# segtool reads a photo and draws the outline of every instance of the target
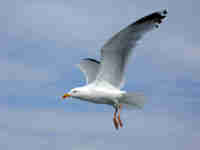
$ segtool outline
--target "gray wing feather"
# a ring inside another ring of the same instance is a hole
[[[128,26],[115,35],[106,43],[105,44],[101,50],[101,65],[98,76],[97,77],[97,81],[106,81],[118,88],[122,88],[122,83],[124,80],[124,75],[125,67],[128,61],[128,59],[131,55],[132,49],[137,46],[137,41],[141,39],[145,33],[146,33],[158,27],[158,26],[166,16],[167,12],[168,11],[165,10],[156,12],[144,17],[133,23]]]
[[[94,59],[88,58],[84,59],[80,62],[81,63],[77,65],[82,72],[83,72],[86,79],[87,84],[91,83],[92,82],[96,79],[99,69],[100,65],[100,62]]]

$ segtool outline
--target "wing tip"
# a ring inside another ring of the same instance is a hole
[[[85,58],[81,60],[84,61],[90,61],[94,62],[98,64],[100,64],[100,62],[94,59],[90,58]]]
[[[162,11],[164,15],[167,15],[168,14],[168,10],[166,9],[165,9]]]
[[[163,10],[155,12],[142,18],[137,21],[136,20],[136,24],[141,24],[147,21],[152,21],[158,24],[161,24],[163,19],[167,17],[168,12],[167,9],[163,9]]]
[[[158,12],[157,12],[160,16],[161,19],[163,19],[167,16],[168,12],[167,9],[164,9],[162,10]]]

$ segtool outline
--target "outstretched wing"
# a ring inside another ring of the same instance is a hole
[[[86,79],[87,84],[88,84],[95,80],[97,76],[99,70],[100,62],[94,59],[88,58],[84,59],[80,62],[81,63],[77,65],[84,74],[84,75]]]
[[[106,43],[105,44],[101,50],[101,64],[97,79],[98,82],[105,81],[109,83],[118,88],[120,88],[122,84],[124,76],[124,72],[128,59],[131,54],[133,48],[137,45],[137,41],[141,39],[145,33],[146,33],[154,29],[154,28],[158,28],[158,26],[166,16],[167,12],[168,11],[165,10],[161,11],[155,12],[138,20],[121,31],[115,35]]]

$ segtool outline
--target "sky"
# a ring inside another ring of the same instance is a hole
[[[34,0],[0,1],[0,69],[0,149],[9,150],[17,149],[24,150],[46,149],[50,150],[58,149],[87,150],[94,149],[98,150],[103,149],[139,149],[144,150],[149,149],[178,150],[197,149],[200,136],[200,109],[200,71],[199,67],[200,61],[199,27],[200,23],[199,18],[200,14],[199,9],[200,2],[193,0],[189,1],[173,0],[162,1],[158,0],[151,1],[139,0],[132,1],[128,0],[119,1],[109,0],[94,1],[90,0],[81,1],[75,0]],[[84,76],[75,66],[83,58],[91,57],[96,59],[100,59],[100,50],[103,45],[112,35],[136,20],[155,11],[161,10],[165,8],[169,11],[168,16],[158,29],[146,35],[135,50],[126,72],[126,83],[123,90],[132,91],[143,91],[149,100],[142,110],[123,110],[122,117],[125,127],[116,132],[112,123],[113,108],[109,106],[92,104],[74,99],[70,99],[63,101],[59,98],[65,92],[75,87],[85,85]]]

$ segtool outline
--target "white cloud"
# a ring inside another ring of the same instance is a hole
[[[1,118],[0,125],[0,130],[2,134],[0,136],[0,148],[7,146],[7,149],[33,149],[41,147],[44,149],[61,149],[65,148],[72,149],[117,149],[130,149],[131,147],[143,149],[153,149],[157,148],[161,149],[186,149],[189,147],[193,147],[198,146],[198,142],[200,130],[199,125],[199,119],[196,117],[190,117],[184,114],[179,114],[175,112],[167,112],[157,111],[153,113],[145,112],[124,112],[122,116],[126,127],[116,132],[112,124],[112,114],[109,112],[100,113],[94,112],[79,112],[75,113],[54,109],[36,110],[5,108],[1,108],[0,111]]]
[[[159,70],[165,72],[167,75],[169,72],[169,75],[174,76],[174,79],[179,78],[184,78],[194,80],[200,80],[200,72],[198,68],[199,68],[200,59],[200,45],[192,43],[191,41],[184,37],[175,35],[171,35],[165,36],[166,38],[159,41],[159,47],[151,54],[152,58],[152,62],[155,66],[159,67]]]
[[[45,68],[33,67],[20,63],[14,63],[10,61],[5,60],[1,60],[0,63],[1,72],[0,77],[1,84],[0,86],[1,92],[1,96],[7,96],[12,95],[19,96],[36,95],[34,96],[42,95],[46,95],[50,96],[52,93],[55,97],[55,95],[58,91],[54,84],[52,85],[48,85],[53,83],[59,78],[59,75],[53,70],[48,70],[48,68]]]
[[[6,60],[1,60],[0,63],[1,72],[0,76],[0,80],[24,80],[22,81],[31,80],[35,80],[40,81],[38,80],[45,81],[50,81],[55,78],[56,78],[56,73],[52,74],[49,73],[48,70],[43,69],[45,68],[36,68],[29,66],[26,65],[21,63],[13,62]]]
[[[76,40],[80,40],[79,45],[82,40],[83,43],[92,42],[89,44],[92,44],[98,40],[105,40],[105,34],[110,33],[110,34],[114,31],[114,27],[118,32],[120,25],[127,25],[126,21],[130,20],[132,23],[132,18],[135,17],[136,8],[135,5],[131,5],[131,6],[126,3],[121,3],[115,2],[116,7],[112,7],[114,2],[107,2],[107,6],[103,3],[93,3],[96,7],[92,7],[92,2],[84,2],[74,3],[63,1],[54,2],[44,1],[34,1],[32,2],[26,2],[16,6],[13,13],[6,12],[8,16],[7,25],[8,23],[7,30],[10,34],[17,34],[17,36],[30,36],[34,36],[31,38],[41,38],[45,37],[51,40],[56,40],[59,42],[63,41],[65,42],[69,42],[73,39]],[[122,12],[121,10],[123,6],[125,8]],[[120,17],[120,21],[121,22],[116,18]],[[116,19],[115,23],[112,21]],[[104,11],[101,11],[103,7]],[[120,6],[121,8],[117,7]],[[90,3],[90,5],[87,4]]]
[[[7,31],[9,36],[20,37],[27,40],[41,40],[41,43],[38,43],[38,48],[24,52],[26,59],[25,65],[34,52],[33,56],[40,54],[40,61],[42,60],[44,55],[46,55],[44,65],[49,65],[48,60],[51,64],[51,71],[44,71],[40,69],[29,68],[22,74],[26,76],[23,76],[18,72],[15,77],[22,80],[28,80],[32,78],[40,78],[43,80],[52,80],[49,78],[57,78],[55,72],[61,74],[67,71],[66,67],[73,71],[70,64],[78,63],[80,57],[96,56],[99,55],[99,49],[108,38],[110,38],[113,33],[117,32],[123,27],[140,17],[149,13],[153,10],[161,9],[163,5],[157,4],[159,6],[152,6],[151,9],[144,9],[140,2],[132,2],[128,1],[119,2],[109,1],[105,3],[101,2],[83,1],[85,2],[69,1],[61,1],[21,1],[12,6],[12,10],[5,9],[1,10],[7,15],[7,22],[4,21],[5,27],[0,29]],[[137,50],[140,56],[138,61],[133,69],[134,79],[140,82],[151,84],[153,80],[174,80],[180,77],[191,78],[198,81],[200,73],[198,70],[199,58],[198,45],[194,46],[192,42],[183,36],[185,33],[176,32],[172,33],[170,24],[177,25],[176,18],[178,14],[172,9],[169,12],[169,18],[161,25],[160,29],[145,38],[141,46]],[[57,42],[58,47],[54,47],[55,50],[52,50],[47,41],[45,44],[46,39],[58,41]],[[28,84],[37,88],[40,84],[36,83],[31,83],[26,82],[26,87]],[[127,72],[130,76],[129,83],[131,82],[132,78],[131,66]],[[6,73],[2,73],[2,78],[6,79],[11,78]],[[70,75],[74,76],[75,72],[70,72]],[[37,62],[30,61],[34,66]],[[178,18],[183,21],[184,16]],[[24,65],[18,68],[23,70]],[[31,48],[32,45],[24,48]],[[62,46],[62,50],[58,48]],[[48,94],[48,90],[44,93]],[[44,42],[45,43],[44,45],[40,44]],[[146,76],[148,73],[148,79]],[[23,42],[22,45],[23,50]]]
[[[82,2],[72,1],[65,1],[59,0],[58,2],[50,1],[20,1],[10,13],[5,8],[4,11],[8,17],[6,29],[9,35],[20,37],[24,37],[30,40],[35,39],[39,39],[43,40],[47,39],[57,41],[58,48],[59,46],[64,45],[69,48],[71,54],[71,47],[78,49],[79,53],[85,54],[85,58],[88,54],[95,56],[99,55],[99,50],[106,40],[110,38],[112,34],[119,31],[123,27],[146,14],[151,12],[153,10],[146,11],[143,7],[141,9],[141,3],[136,1],[135,3],[129,1],[117,2],[111,1],[105,2],[98,2],[86,1]],[[178,25],[182,28],[175,20],[175,17],[180,13],[174,13],[174,8],[170,10],[174,15],[170,13],[168,19],[161,25],[160,29],[152,34],[143,42],[144,46],[139,50],[148,49],[149,53],[148,57],[152,57],[153,66],[159,64],[158,69],[169,68],[163,71],[176,72],[172,76],[175,74],[179,75],[178,71],[183,72],[186,66],[186,72],[191,72],[190,69],[198,76],[200,75],[194,71],[197,69],[192,66],[199,63],[198,58],[200,54],[198,53],[199,45],[194,45],[189,38],[191,36],[186,36],[185,32],[182,33],[178,32],[173,33],[174,29],[170,25],[175,25],[176,29]],[[58,53],[47,50],[52,55],[59,55]],[[65,56],[70,53],[66,50],[61,53]],[[179,16],[180,21],[184,21],[184,17]],[[156,8],[156,6],[152,6],[152,9]],[[157,4],[161,7],[163,5]],[[5,31],[5,28],[1,29]],[[160,48],[160,51],[156,50]],[[66,64],[70,62],[66,62]]]

